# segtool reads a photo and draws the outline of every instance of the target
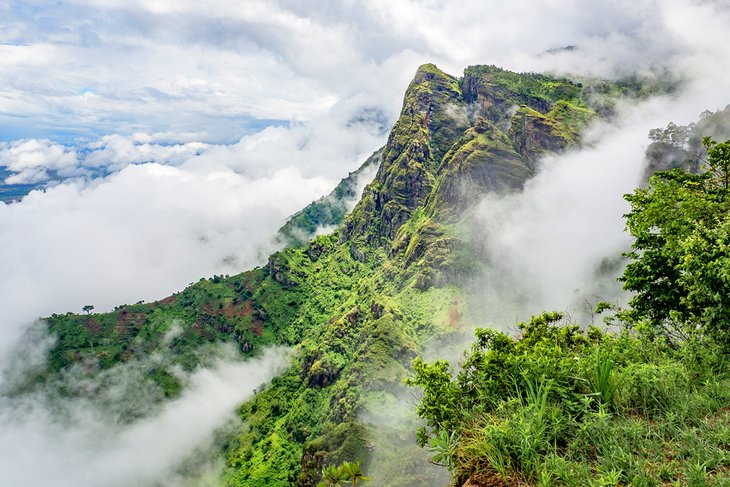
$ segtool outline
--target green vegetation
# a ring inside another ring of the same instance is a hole
[[[469,67],[461,80],[426,64],[420,68],[405,95],[403,108],[385,147],[364,164],[379,164],[377,175],[351,213],[345,217],[346,201],[353,196],[357,173],[352,174],[333,193],[296,214],[280,231],[280,238],[290,246],[270,257],[267,265],[237,275],[206,278],[161,301],[121,306],[109,313],[52,315],[47,324],[57,340],[49,355],[49,367],[24,385],[28,389],[56,383],[54,379],[72,369],[96,378],[120,364],[144,363],[144,379],[157,388],[159,401],[178,395],[183,387],[174,370],[191,371],[209,361],[216,344],[230,343],[247,357],[272,344],[292,345],[296,352],[288,369],[239,408],[240,427],[222,441],[225,466],[221,483],[233,486],[317,486],[325,474],[336,483],[340,465],[361,465],[372,474],[373,426],[364,418],[368,412],[397,404],[413,359],[423,353],[426,343],[444,341],[470,327],[469,318],[464,316],[461,280],[480,269],[460,226],[461,215],[486,191],[517,191],[532,174],[540,156],[569,149],[580,142],[580,131],[598,115],[590,102],[590,87],[545,75],[513,73],[492,67]],[[547,424],[564,412],[566,420],[580,421],[592,414],[615,414],[636,406],[613,375],[627,373],[629,354],[651,351],[630,341],[647,337],[589,337],[576,328],[554,332],[550,317],[532,326],[533,343],[483,331],[487,344],[477,352],[486,358],[495,339],[505,367],[503,378],[473,383],[488,389],[461,389],[445,363],[433,367],[417,361],[415,384],[427,386],[423,414],[432,429],[419,437],[429,442],[437,463],[448,466],[460,480],[476,469],[464,455],[470,424],[462,405],[475,393],[482,394],[473,407],[504,422],[521,413],[518,405],[531,403],[529,417]],[[417,476],[420,469],[412,450],[404,457],[397,441],[379,443],[382,471],[392,473],[385,484],[400,485],[405,474]],[[694,364],[682,357],[684,370],[674,369],[677,386],[707,388],[707,404],[711,404],[710,390],[723,395],[723,381],[710,388],[698,376]],[[550,424],[534,449],[541,451],[574,434]],[[560,389],[575,381],[563,399],[577,404],[563,410],[555,406]],[[318,227],[342,224],[339,232],[308,239]],[[501,472],[510,478],[532,479],[521,467]],[[387,438],[410,442],[412,432],[395,430]],[[504,423],[490,435],[511,434],[512,423]],[[713,475],[722,462],[704,463],[697,464]],[[539,382],[537,372],[555,375],[547,385]],[[431,382],[439,384],[437,393],[427,390]],[[657,381],[646,374],[647,388]],[[714,406],[691,405],[709,412]]]
[[[343,221],[351,203],[354,204],[359,196],[358,189],[359,179],[379,166],[383,148],[374,153],[355,171],[351,173],[339,183],[331,193],[308,205],[303,209],[291,216],[284,226],[278,231],[279,240],[286,246],[303,246],[320,230],[339,226]]]
[[[504,104],[508,103],[519,106],[525,105],[539,112],[547,112],[552,108],[557,100],[564,100],[580,104],[582,97],[582,85],[564,78],[556,78],[546,75],[535,73],[514,73],[495,66],[470,66],[465,71],[461,84],[468,101],[475,100],[480,96],[496,98]]]
[[[216,276],[210,279],[202,279],[179,293],[157,302],[118,306],[113,312],[98,314],[77,314],[54,315],[47,320],[51,331],[58,336],[58,344],[50,353],[50,372],[58,371],[75,363],[83,363],[90,372],[106,369],[118,363],[146,356],[154,351],[167,353],[173,364],[181,365],[185,370],[193,370],[204,357],[196,351],[207,344],[226,341],[235,342],[243,353],[250,355],[259,347],[271,343],[282,343],[282,330],[275,326],[263,327],[263,318],[269,313],[281,312],[264,305],[271,294],[277,294],[276,285],[263,286],[266,269],[257,269],[232,277]]]
[[[425,391],[417,412],[428,424],[418,432],[419,443],[434,454],[433,460],[452,471],[455,486],[468,481],[476,485],[665,485],[671,481],[684,485],[728,485],[730,481],[730,374],[729,279],[728,254],[730,141],[719,143],[706,137],[706,171],[696,175],[676,169],[653,176],[648,187],[625,196],[632,208],[626,216],[628,229],[635,239],[622,280],[626,288],[635,292],[628,309],[617,309],[607,320],[614,332],[568,323],[560,313],[545,313],[519,325],[519,335],[515,338],[493,330],[476,329],[476,341],[455,372],[447,362],[428,363],[416,358],[410,384]],[[611,307],[602,304],[597,311],[605,311]]]
[[[322,474],[322,482],[318,483],[318,487],[344,487],[346,482],[350,482],[350,486],[354,487],[361,483],[369,481],[369,478],[364,475],[361,469],[360,463],[344,462],[338,466],[332,465],[323,469]]]
[[[677,169],[653,176],[647,189],[639,189],[626,197],[633,209],[627,216],[627,227],[635,239],[630,256],[633,260],[628,266],[623,278],[626,288],[637,293],[631,300],[631,310],[622,313],[623,319],[631,321],[636,328],[677,341],[699,333],[711,336],[721,344],[730,346],[730,329],[727,325],[730,314],[728,299],[730,268],[728,264],[728,229],[730,225],[728,190],[730,155],[730,141],[718,144],[708,137],[705,142],[708,148],[706,171],[700,174],[691,174]]]
[[[492,330],[478,330],[470,353],[465,356],[456,375],[446,362],[425,363],[419,360],[414,363],[415,376],[410,383],[425,390],[418,412],[429,424],[419,432],[419,441],[434,453],[433,460],[452,470],[456,486],[470,479],[477,485],[659,485],[674,480],[684,485],[728,485],[730,461],[730,413],[726,407],[730,400],[730,373],[727,367],[728,354],[699,336],[674,348],[628,331],[609,333],[564,322],[559,313],[546,313],[519,325],[520,335],[517,339]]]
[[[239,409],[246,427],[229,440],[227,451],[228,466],[225,483],[231,485],[317,485],[322,467],[345,461],[367,461],[368,426],[358,422],[358,414],[364,406],[366,390],[383,390],[399,385],[407,375],[406,365],[418,352],[418,344],[439,329],[448,329],[450,325],[448,312],[458,291],[452,288],[432,288],[425,292],[415,292],[411,284],[400,285],[392,279],[394,266],[381,251],[373,251],[365,263],[353,258],[348,244],[339,243],[336,236],[322,236],[313,240],[307,248],[290,249],[272,258],[277,269],[283,268],[278,263],[286,259],[286,268],[301,271],[302,279],[284,289],[307,297],[298,308],[296,317],[290,321],[290,337],[300,343],[291,367],[285,374],[274,379],[269,387]],[[293,281],[287,274],[277,275],[280,280]]]

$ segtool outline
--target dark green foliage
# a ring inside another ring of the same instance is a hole
[[[182,390],[182,384],[178,379],[167,371],[161,368],[157,368],[150,371],[150,376],[162,390],[166,398],[174,398],[178,396]]]

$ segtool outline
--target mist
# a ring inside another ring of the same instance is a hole
[[[186,386],[180,397],[161,404],[153,402],[135,370],[140,364],[125,364],[108,371],[114,377],[113,386],[101,390],[89,397],[47,396],[45,392],[15,397],[0,395],[0,453],[3,459],[3,481],[10,485],[54,485],[63,486],[96,485],[120,486],[137,485],[178,485],[191,480],[186,464],[193,466],[193,479],[199,484],[201,472],[209,474],[214,482],[219,471],[216,442],[226,431],[226,426],[236,428],[235,406],[250,398],[287,365],[289,350],[275,347],[265,350],[259,357],[241,361],[234,348],[222,348],[208,351],[217,358],[190,375],[179,373]],[[134,402],[146,414],[130,422],[121,420],[117,413]],[[81,387],[91,385],[66,377],[67,385]]]
[[[473,240],[483,259],[485,274],[473,285],[473,312],[480,324],[514,330],[514,324],[542,311],[561,310],[572,320],[584,324],[602,324],[592,311],[597,301],[608,301],[619,305],[626,304],[629,296],[617,281],[625,264],[622,253],[628,251],[631,243],[623,218],[630,208],[623,195],[646,183],[643,179],[646,169],[645,150],[649,144],[648,133],[652,128],[661,128],[672,122],[683,125],[697,121],[703,111],[724,108],[730,101],[730,84],[723,74],[730,66],[730,55],[718,47],[730,40],[729,32],[720,28],[723,19],[728,20],[726,14],[718,19],[711,3],[689,7],[673,1],[663,15],[674,31],[674,40],[680,39],[686,44],[664,66],[668,75],[682,80],[677,92],[667,95],[656,95],[642,101],[618,103],[612,120],[594,123],[584,135],[581,147],[557,156],[547,156],[540,161],[535,176],[527,182],[523,191],[502,196],[491,194],[485,195],[470,218]],[[687,31],[697,24],[703,24],[710,33],[696,36]]]
[[[632,107],[627,105],[620,108],[618,123],[597,123],[587,133],[587,147],[543,159],[535,176],[528,181],[521,192],[505,195],[488,194],[479,203],[470,219],[473,240],[484,260],[485,275],[478,279],[473,289],[475,312],[486,324],[504,329],[543,311],[562,311],[575,321],[589,325],[593,318],[591,312],[598,300],[624,304],[627,297],[616,280],[624,268],[622,253],[630,248],[630,237],[624,231],[623,215],[629,208],[622,196],[640,185],[645,170],[644,157],[648,130],[664,123],[666,115],[662,109],[672,100],[656,98]]]

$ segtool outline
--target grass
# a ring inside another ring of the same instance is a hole
[[[420,364],[411,382],[425,389],[419,413],[430,423],[424,438],[460,437],[451,459],[454,485],[460,485],[470,479],[490,485],[641,486],[683,485],[730,485],[730,373],[724,365],[727,354],[712,347],[698,353],[698,343],[687,343],[677,349],[649,342],[627,332],[615,334],[572,329],[572,325],[558,326],[558,315],[543,315],[522,326],[522,337],[513,339],[495,332],[483,333],[490,340],[478,340],[454,376],[443,364]],[[449,464],[440,453],[440,463]]]

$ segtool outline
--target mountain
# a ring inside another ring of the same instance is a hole
[[[357,170],[352,172],[338,184],[331,193],[310,204],[290,217],[278,232],[278,241],[285,246],[300,246],[304,245],[317,234],[327,233],[342,223],[346,214],[354,207],[363,191],[365,185],[372,181],[375,172],[380,164],[383,150],[382,148],[370,156]]]
[[[213,276],[157,302],[118,306],[112,313],[56,314],[46,320],[48,331],[58,338],[49,353],[48,367],[14,386],[16,394],[52,387],[68,395],[93,395],[93,390],[73,388],[65,371],[73,370],[90,379],[123,363],[140,363],[145,369],[144,380],[158,388],[157,401],[179,395],[183,386],[172,371],[176,367],[190,371],[208,362],[216,343],[233,343],[244,356],[252,356],[272,344],[290,345],[296,350],[289,368],[238,410],[242,423],[236,432],[222,441],[225,461],[223,484],[244,486],[317,485],[323,466],[346,461],[363,460],[365,471],[376,456],[386,485],[423,485],[431,475],[412,439],[412,432],[393,426],[384,431],[378,427],[392,411],[402,409],[403,381],[408,377],[412,360],[422,354],[429,343],[448,344],[455,334],[468,332],[473,324],[466,310],[462,284],[481,270],[464,223],[475,203],[487,192],[502,194],[518,191],[535,172],[542,156],[566,151],[580,144],[582,130],[596,118],[612,116],[612,102],[619,96],[641,96],[647,91],[645,85],[572,80],[533,73],[515,73],[493,66],[471,66],[456,78],[427,63],[418,69],[405,94],[402,109],[384,147],[339,185],[332,194],[298,212],[279,232],[288,247],[270,256],[266,265],[234,276]],[[357,195],[360,176],[377,165],[377,172],[350,213],[348,203]],[[144,405],[124,411],[129,422],[145,414]],[[333,232],[308,238],[320,228],[336,228]],[[145,361],[152,354],[163,359]]]

